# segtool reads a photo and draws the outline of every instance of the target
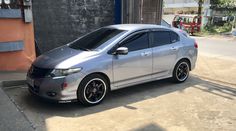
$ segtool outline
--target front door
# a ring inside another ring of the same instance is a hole
[[[119,88],[120,87],[127,86],[127,85],[151,79],[152,69],[152,51],[150,47],[149,49],[149,42],[148,33],[147,31],[145,32],[139,32],[134,34],[130,36],[120,44],[120,47],[127,47],[129,51],[127,55],[115,55],[113,58],[113,65],[114,85]]]

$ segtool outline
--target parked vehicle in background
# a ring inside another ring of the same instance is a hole
[[[225,23],[229,22],[233,22],[235,18],[233,17],[235,16],[213,16],[212,19],[212,24],[218,26],[224,26]]]
[[[172,25],[173,27],[182,29],[183,30],[192,35],[197,32],[200,32],[201,30],[201,21],[202,17],[197,16],[193,15],[176,15],[173,20]]]
[[[48,52],[38,57],[33,63],[27,74],[27,83],[29,87],[29,91],[34,94],[43,98],[49,99],[61,102],[69,102],[75,100],[77,100],[86,105],[94,105],[100,103],[108,92],[114,90],[126,87],[143,83],[171,77],[177,83],[183,82],[189,77],[189,72],[195,68],[195,64],[197,57],[198,47],[194,39],[189,37],[181,30],[157,25],[139,24],[126,24],[124,25],[114,25],[101,28],[82,37],[77,39],[72,42]]]

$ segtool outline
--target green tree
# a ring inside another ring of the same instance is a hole
[[[219,9],[217,10],[223,9],[227,9],[231,10],[236,11],[236,0],[211,0],[211,8],[214,9]]]
[[[234,20],[231,24],[234,26],[231,26],[235,28],[236,23],[235,25],[236,20],[235,22],[236,16],[236,0],[211,0],[211,9],[221,11],[226,11],[228,15],[233,16],[234,16]]]

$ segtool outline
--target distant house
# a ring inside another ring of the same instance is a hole
[[[211,22],[211,23],[216,24],[221,26],[228,21],[234,21],[236,18],[235,16],[232,16],[232,14],[236,14],[236,0],[231,0],[233,1],[229,4],[226,3],[228,2],[225,2],[221,4],[217,3],[220,1],[212,0],[204,0],[204,2],[202,6],[202,24],[205,25]],[[163,19],[167,21],[167,22],[171,24],[176,14],[190,14],[197,15],[198,13],[199,3],[198,5],[198,0],[164,0],[164,12]],[[232,2],[235,1],[234,3]],[[230,15],[231,13],[231,17]]]
[[[197,14],[198,9],[198,5],[197,0],[164,0],[164,14],[177,14],[175,13],[182,14]],[[210,0],[206,0],[203,5],[203,8],[205,9],[209,9],[210,5]],[[204,14],[204,11],[207,11],[205,10],[203,10],[203,12]]]

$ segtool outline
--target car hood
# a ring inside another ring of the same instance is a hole
[[[33,63],[33,65],[38,67],[41,68],[46,68],[55,69],[53,68],[62,69],[67,69],[73,67],[74,67],[78,64],[88,60],[92,58],[96,57],[97,51],[88,51],[76,50],[71,48],[67,46],[62,46],[64,47],[60,47],[45,53],[39,56]]]

